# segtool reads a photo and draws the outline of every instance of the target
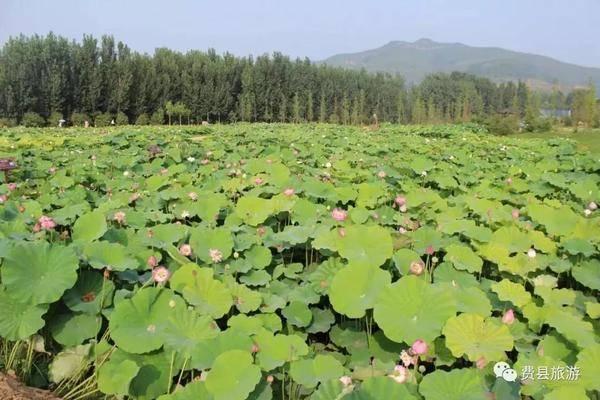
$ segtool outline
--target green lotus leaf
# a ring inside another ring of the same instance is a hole
[[[307,305],[301,302],[297,301],[293,301],[281,311],[283,315],[289,324],[299,327],[304,327],[308,326],[311,322],[312,318],[312,314],[310,310]]]
[[[553,390],[549,393],[543,396],[545,400],[561,400],[565,399],[574,400],[587,400],[589,399],[584,388],[575,386],[563,386],[565,387],[560,387]]]
[[[215,318],[219,318],[228,312],[233,304],[232,295],[228,288],[221,282],[213,277],[214,271],[209,268],[201,268],[191,262],[179,268],[173,275],[170,281],[171,288],[182,294],[185,299],[191,304],[195,306],[200,313],[209,315]]]
[[[129,254],[126,247],[118,243],[112,243],[104,241],[98,241],[87,244],[84,249],[84,255],[92,267],[98,269],[108,268],[109,270],[120,271],[124,271],[128,269],[135,269],[139,266],[137,260]]]
[[[87,213],[78,218],[73,226],[73,232],[72,237],[74,241],[80,241],[89,242],[98,239],[104,235],[107,230],[107,226],[105,216],[99,211],[93,211],[88,213]]]
[[[134,361],[125,359],[117,363],[109,359],[108,361],[101,365],[98,371],[97,381],[98,383],[98,388],[102,393],[118,395],[128,395],[131,382],[139,372],[140,368]]]
[[[561,247],[568,253],[572,255],[576,255],[581,254],[584,256],[589,257],[593,255],[596,251],[595,247],[587,240],[580,238],[572,238],[561,242]]]
[[[448,289],[454,293],[457,304],[457,310],[461,312],[478,314],[485,317],[490,316],[492,311],[492,306],[489,299],[484,291],[483,291],[477,287],[462,288],[457,285],[455,286],[449,285]]]
[[[343,365],[335,358],[329,355],[318,354],[314,359],[307,359],[295,361],[290,364],[290,377],[297,383],[309,388],[316,387],[318,383],[341,377],[344,373]]]
[[[531,204],[527,207],[527,211],[530,217],[535,221],[545,226],[547,232],[555,236],[564,236],[566,237],[574,231],[580,217],[572,211],[570,207],[565,206],[557,208],[542,204]]]
[[[338,400],[344,397],[345,392],[349,390],[345,388],[338,378],[333,380],[325,381],[320,384],[316,391],[314,391],[309,400]]]
[[[489,361],[498,360],[502,360],[506,358],[505,352],[510,351],[513,347],[513,338],[509,330],[506,325],[499,323],[493,319],[485,319],[481,316],[477,314],[464,313],[448,319],[442,331],[446,339],[446,345],[452,352],[454,356],[459,357],[466,355],[469,360],[474,362],[482,358]]]
[[[380,376],[378,377],[369,377],[362,383],[359,390],[351,394],[348,398],[350,400],[364,400],[387,399],[398,399],[417,400],[419,397],[415,394],[411,393],[408,388],[408,384],[399,384],[389,377],[385,376]]]
[[[200,316],[184,307],[174,307],[166,317],[167,319],[161,333],[163,338],[165,351],[168,352],[172,351],[186,359],[191,358],[194,353],[194,350],[199,343],[216,337],[219,332],[217,325],[210,316]]]
[[[576,367],[578,367],[581,375],[579,382],[586,390],[593,391],[600,391],[600,382],[598,379],[600,372],[600,343],[596,343],[583,349],[577,356],[577,360]]]
[[[328,309],[311,308],[312,317],[312,321],[308,327],[306,328],[306,332],[311,333],[327,332],[330,328],[335,322],[335,318],[332,312]]]
[[[232,249],[234,245],[233,239],[230,231],[224,228],[218,228],[212,229],[211,228],[199,228],[191,229],[191,234],[189,242],[193,250],[195,256],[197,257],[205,263],[216,263],[226,259],[232,254]]]
[[[240,284],[234,284],[229,286],[233,302],[238,310],[243,313],[248,313],[257,310],[261,306],[262,302],[262,297],[261,293],[250,289],[244,285]]]
[[[89,314],[79,314],[72,313],[68,314],[64,314],[53,317],[49,325],[53,338],[59,343],[67,347],[73,347],[82,343],[87,339],[95,337],[101,328],[102,322],[102,317]]]
[[[455,315],[457,308],[456,301],[452,293],[445,290],[440,286],[429,284],[416,276],[412,275],[403,277],[383,291],[374,308],[374,319],[388,338],[396,342],[404,342],[412,344],[415,340],[420,339],[430,343],[439,335],[447,319]]]
[[[66,349],[55,356],[48,368],[48,376],[51,382],[57,383],[74,376],[82,370],[90,361],[90,353],[91,347],[90,343],[85,345],[79,345],[75,347]]]
[[[272,257],[271,251],[267,248],[262,246],[255,245],[249,250],[244,253],[245,259],[249,261],[253,268],[257,269],[261,269],[267,267],[271,263]]]
[[[583,320],[573,309],[566,307],[561,308],[553,307],[549,307],[546,312],[546,322],[569,340],[573,342],[582,348],[596,344],[597,340],[591,323]]]
[[[420,255],[414,251],[406,248],[402,248],[395,253],[393,257],[394,264],[397,270],[403,275],[408,275],[410,272],[410,266],[413,262],[417,262],[422,261]]]
[[[308,354],[308,347],[302,338],[296,335],[286,335],[280,334],[274,335],[269,332],[262,332],[253,338],[260,349],[257,355],[257,361],[261,368],[266,371],[270,371],[288,362],[294,361]]]
[[[456,369],[451,371],[438,370],[424,376],[419,388],[419,392],[423,395],[426,400],[485,400],[489,398],[480,373],[474,369]]]
[[[245,196],[240,198],[236,205],[235,210],[236,215],[240,217],[245,223],[252,226],[256,226],[262,223],[275,211],[273,204],[270,200],[249,196]]]
[[[572,272],[573,277],[579,282],[589,288],[596,290],[600,290],[600,261],[593,259],[595,260],[589,260],[582,263],[579,266],[573,267]]]
[[[461,245],[451,245],[446,247],[446,251],[447,253],[444,259],[451,262],[458,270],[465,270],[472,273],[480,273],[481,269],[483,265],[483,261],[476,253],[472,251],[470,247]]]
[[[338,258],[328,258],[327,260],[317,266],[317,268],[310,274],[308,278],[311,284],[311,286],[318,294],[326,294],[328,293],[332,282],[337,272],[343,268],[344,266]]]
[[[259,270],[257,271],[253,271],[240,277],[240,281],[245,284],[251,286],[265,286],[271,281],[272,277],[269,273],[263,270]]]
[[[340,255],[351,262],[362,263],[367,263],[379,266],[392,256],[393,247],[391,237],[388,231],[379,226],[356,226],[347,226],[345,236],[338,239],[337,246]]]
[[[338,271],[333,279],[329,293],[329,298],[334,310],[351,318],[360,318],[364,316],[366,310],[372,308],[381,292],[391,282],[391,277],[389,273],[379,268],[380,267],[356,263],[357,264],[351,264]]]
[[[165,340],[163,333],[166,326],[169,322],[169,317],[176,308],[185,308],[185,304],[181,298],[170,290],[156,287],[158,288],[145,288],[140,290],[131,298],[117,303],[109,321],[109,326],[112,338],[119,347],[125,351],[132,353],[144,353],[158,349],[164,344]]]
[[[600,303],[596,302],[585,302],[586,312],[592,319],[596,319],[600,318]]]
[[[58,300],[64,292],[75,284],[77,277],[78,259],[72,248],[58,245],[51,245],[46,242],[24,242],[15,245],[6,253],[1,272],[2,282],[10,296],[19,302],[35,304],[50,303]]]
[[[509,301],[518,307],[522,307],[531,301],[531,294],[521,285],[517,283],[514,283],[507,279],[503,279],[503,280],[497,283],[491,284],[491,289],[498,294],[499,299],[503,301]]]
[[[425,226],[420,228],[415,231],[410,233],[410,236],[413,242],[413,248],[416,252],[423,255],[430,246],[436,251],[441,248],[445,247],[446,241],[440,232],[428,226]]]
[[[263,321],[256,316],[248,316],[244,314],[239,314],[228,318],[227,325],[237,331],[242,332],[248,335],[256,334],[262,331],[264,325]]]
[[[22,340],[27,338],[34,334],[43,327],[45,322],[42,317],[47,311],[49,306],[45,304],[34,305],[20,302],[11,297],[4,287],[0,284],[0,309],[6,311],[0,312],[0,337],[13,341]]]
[[[153,238],[163,242],[172,244],[173,243],[178,242],[184,238],[187,234],[188,229],[187,226],[178,224],[165,224],[161,225],[152,226]]]
[[[219,355],[216,359],[206,379],[205,385],[208,392],[214,396],[214,400],[245,400],[254,389],[261,378],[260,368],[253,364],[253,360],[250,353],[239,350],[232,350]]]
[[[211,400],[212,396],[206,388],[205,382],[201,381],[194,381],[189,383],[182,388],[176,390],[174,393],[160,396],[157,400]]]
[[[215,360],[220,354],[233,350],[241,350],[247,352],[252,350],[253,342],[247,333],[241,329],[231,328],[224,331],[218,332],[214,338],[200,341],[192,348],[191,354],[190,367],[197,369],[202,369],[211,368]]]
[[[114,283],[110,280],[104,278],[102,273],[95,271],[86,270],[80,272],[76,284],[72,288],[67,290],[64,294],[63,299],[68,308],[75,312],[82,312],[90,314],[95,314],[99,313],[101,309],[111,305],[115,287]]]

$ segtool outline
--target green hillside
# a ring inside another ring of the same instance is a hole
[[[355,69],[363,68],[369,71],[381,71],[401,74],[410,82],[419,82],[429,73],[458,71],[471,73],[498,81],[515,80],[523,80],[538,88],[549,88],[557,80],[561,86],[569,88],[586,85],[590,79],[600,86],[600,68],[589,68],[563,62],[548,57],[518,52],[492,47],[473,47],[458,43],[440,43],[427,39],[421,39],[415,42],[393,41],[379,48],[356,53],[335,55],[323,61],[327,64]]]

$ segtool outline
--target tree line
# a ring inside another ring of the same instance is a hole
[[[306,59],[292,59],[280,53],[255,57],[237,57],[228,53],[220,55],[213,50],[181,53],[165,48],[156,49],[152,56],[133,51],[125,44],[117,41],[111,36],[103,36],[99,39],[86,35],[78,43],[51,33],[45,36],[22,36],[10,38],[0,50],[0,116],[6,121],[20,123],[33,113],[39,120],[55,125],[57,117],[81,125],[85,119],[105,125],[114,118],[118,124],[180,123],[255,121],[276,122],[328,122],[348,124],[363,124],[375,120],[405,123],[425,123],[467,121],[498,115],[509,115],[537,117],[541,99],[522,82],[497,84],[487,79],[463,73],[439,74],[430,75],[418,85],[408,87],[400,76],[381,73],[374,74],[315,64]]]

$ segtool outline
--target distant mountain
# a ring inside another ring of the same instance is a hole
[[[486,77],[498,82],[513,80],[522,80],[539,89],[550,89],[554,82],[558,82],[562,90],[587,85],[591,78],[600,88],[600,68],[584,67],[559,61],[549,57],[512,51],[494,47],[475,47],[457,43],[440,43],[427,39],[421,39],[414,42],[393,41],[379,48],[356,53],[335,55],[322,61],[329,65],[358,69],[362,68],[373,72],[380,71],[401,74],[409,82],[418,82],[430,73],[460,71]]]

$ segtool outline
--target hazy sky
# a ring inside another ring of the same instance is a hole
[[[151,52],[157,47],[164,46],[179,50],[215,48],[219,52],[229,51],[237,55],[260,54],[277,50],[293,56],[306,56],[316,60],[338,53],[364,50],[380,46],[392,40],[412,41],[424,37],[438,41],[457,42],[479,46],[494,46],[546,55],[577,64],[600,67],[600,0],[330,0],[165,0],[0,0],[0,43],[4,43],[11,35],[54,32],[78,40],[84,33],[101,34],[109,33],[137,50]]]

